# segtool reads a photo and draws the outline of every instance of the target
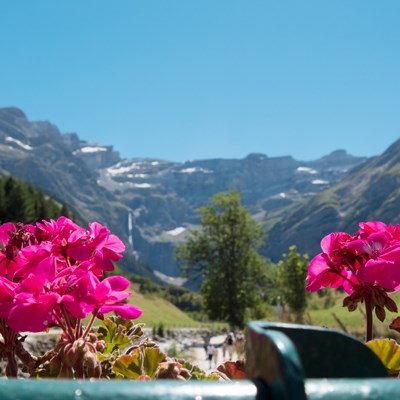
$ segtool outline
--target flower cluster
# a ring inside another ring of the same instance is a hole
[[[104,273],[114,269],[113,263],[121,259],[125,246],[117,236],[111,234],[107,228],[96,222],[90,223],[88,231],[65,217],[61,217],[56,221],[43,221],[34,225],[29,225],[6,223],[0,226],[0,312],[1,332],[4,338],[3,351],[10,352],[19,332],[41,332],[53,326],[59,326],[63,331],[64,340],[73,343],[79,339],[85,340],[96,317],[101,318],[105,314],[113,311],[125,319],[133,319],[141,316],[141,310],[135,306],[124,302],[132,293],[126,291],[131,282],[120,276],[104,277]],[[87,328],[82,328],[81,320],[91,315]]]
[[[379,221],[372,221],[359,224],[360,229],[353,235],[343,232],[332,233],[324,237],[321,242],[322,252],[311,261],[308,272],[307,281],[307,290],[311,292],[328,287],[336,288],[343,287],[349,296],[345,298],[344,305],[351,311],[355,310],[359,302],[365,302],[367,314],[374,309],[377,316],[382,322],[385,318],[385,308],[393,312],[397,312],[397,307],[394,301],[388,297],[388,293],[394,292],[400,289],[400,225],[387,225]],[[368,339],[371,334],[367,334]]]

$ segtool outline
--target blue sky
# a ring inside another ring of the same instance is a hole
[[[259,152],[272,156],[291,155],[300,160],[312,160],[342,147],[352,154],[372,156],[380,153],[400,137],[400,1],[352,0],[141,0],[57,0],[0,0],[0,106],[19,106],[31,120],[50,120],[63,132],[77,132],[82,139],[112,145],[125,157],[153,157],[176,161],[211,158],[242,158],[250,153]]]

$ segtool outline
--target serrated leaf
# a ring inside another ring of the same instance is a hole
[[[131,341],[132,341],[142,336],[143,336],[143,330],[144,324],[136,324],[134,325],[128,329],[128,335]]]
[[[110,353],[118,349],[122,349],[126,347],[131,344],[131,339],[126,335],[127,328],[121,321],[117,320],[115,321],[107,318],[103,320],[104,327],[98,327],[98,336],[100,340],[104,340],[105,344],[104,353]]]
[[[150,347],[146,348],[142,348],[142,349],[144,356],[143,366],[144,368],[145,374],[151,376],[149,377],[154,377],[156,371],[157,371],[159,363],[165,360],[166,356],[166,354],[160,351],[161,350],[157,347]]]
[[[391,339],[375,339],[367,342],[367,346],[377,355],[382,362],[384,366],[388,369],[391,374],[400,372],[400,347],[395,340]]]
[[[124,331],[126,329],[123,327],[118,327],[117,330],[116,334],[113,339],[112,342],[113,345],[120,349],[121,349],[131,344],[131,342],[130,338],[126,335]]]
[[[144,374],[143,367],[143,360],[142,355],[139,349],[137,349],[128,355],[123,355],[118,358],[113,365],[112,370],[117,374],[119,374],[129,379],[136,379],[140,376]]]
[[[110,346],[110,343],[112,343],[112,339],[114,336],[117,328],[116,324],[112,321],[107,318],[102,321],[104,325],[97,328],[97,336],[99,340],[103,340],[105,343],[104,353],[108,353],[112,351],[112,346]]]

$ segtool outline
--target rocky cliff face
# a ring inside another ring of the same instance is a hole
[[[207,203],[210,196],[236,187],[242,194],[244,202],[252,214],[269,228],[275,227],[277,221],[286,216],[302,202],[330,188],[348,176],[350,170],[355,167],[362,168],[366,159],[353,157],[342,150],[336,151],[316,161],[298,161],[289,156],[271,158],[263,154],[251,154],[243,159],[220,159],[189,161],[185,163],[173,163],[165,160],[149,159],[122,160],[112,146],[85,142],[74,133],[62,134],[51,122],[30,122],[21,110],[14,108],[2,108],[0,112],[0,168],[43,189],[57,199],[64,200],[86,220],[97,220],[105,224],[125,241],[131,254],[149,265],[154,269],[173,276],[179,275],[174,256],[174,245],[186,236],[190,227],[198,223],[197,208]],[[326,210],[312,218],[332,219]],[[287,232],[281,231],[285,238]]]
[[[87,144],[78,139],[77,135],[72,134],[66,135],[61,134],[55,126],[47,122],[30,122],[20,110],[12,108],[0,109],[0,169],[28,182],[43,190],[57,200],[64,201],[73,209],[77,211],[84,221],[98,220],[111,227],[114,232],[126,239],[126,225],[128,208],[117,200],[112,194],[97,184],[97,171],[89,168],[84,161],[75,155],[75,151]],[[116,221],[125,221],[120,224]]]

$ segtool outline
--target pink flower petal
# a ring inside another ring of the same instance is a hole
[[[122,291],[126,289],[130,286],[130,281],[127,279],[121,276],[112,276],[107,278],[102,282],[108,282],[110,286],[110,288],[114,291]]]
[[[0,240],[5,248],[8,243],[10,235],[10,232],[15,232],[16,230],[16,228],[14,224],[9,222],[7,223],[5,223],[0,226]]]
[[[111,305],[107,305],[100,307],[99,311],[104,314],[106,314],[113,311],[123,318],[128,320],[132,319],[136,319],[142,315],[142,310],[139,308],[135,306],[127,304],[115,304]]]
[[[37,296],[30,296],[25,294],[17,295],[15,304],[12,308],[9,314],[8,323],[13,330],[17,332],[27,331],[32,332],[40,332],[48,328],[52,322],[52,318],[54,306],[57,304],[59,298],[56,294],[50,293],[52,294],[44,294]]]

